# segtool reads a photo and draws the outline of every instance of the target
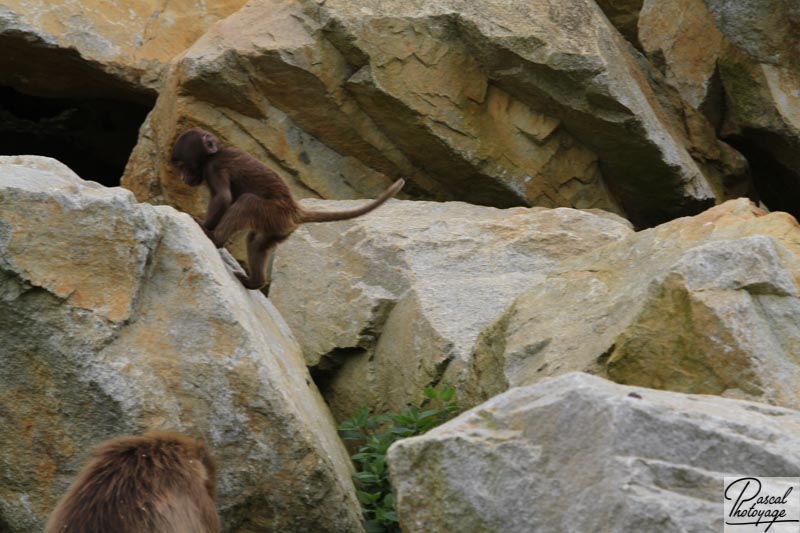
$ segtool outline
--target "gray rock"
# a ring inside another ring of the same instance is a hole
[[[308,365],[322,369],[343,362],[326,384],[326,397],[337,417],[348,417],[364,404],[379,410],[397,409],[420,399],[424,386],[444,382],[458,387],[462,403],[475,405],[471,391],[477,378],[470,361],[479,331],[498,317],[524,289],[539,281],[561,261],[631,235],[630,226],[617,216],[561,208],[556,210],[518,208],[502,210],[459,203],[439,203],[391,201],[369,215],[346,222],[304,225],[277,249],[270,297],[298,337]],[[334,210],[356,206],[356,202],[304,201],[306,208]]]
[[[13,531],[41,530],[47,516],[95,444],[112,436],[153,429],[174,429],[206,440],[219,462],[219,506],[226,530],[360,531],[360,509],[350,479],[350,462],[336,434],[330,414],[309,376],[297,344],[282,317],[262,294],[244,289],[191,218],[170,208],[136,203],[130,191],[85,182],[55,161],[32,157],[0,158],[0,447],[0,521]]]
[[[695,217],[679,219],[632,236],[561,264],[542,281],[521,294],[510,308],[480,335],[473,362],[483,373],[479,382],[484,400],[509,388],[576,370],[602,374],[622,383],[692,393],[718,394],[800,408],[797,380],[800,376],[800,329],[795,318],[800,312],[797,280],[800,273],[800,248],[797,244],[797,221],[783,213],[765,215],[744,199],[725,203]]]
[[[723,476],[800,476],[800,412],[755,403],[704,396],[695,396],[622,386],[586,374],[572,373],[534,385],[512,389],[422,436],[403,440],[391,446],[388,455],[400,522],[404,531],[537,532],[593,531],[702,532],[721,530],[723,517]]]
[[[759,63],[791,67],[796,69],[796,60],[800,54],[800,6],[794,0],[773,0],[767,3],[757,0],[738,0],[734,2],[726,0],[702,0],[719,27],[730,41]]]

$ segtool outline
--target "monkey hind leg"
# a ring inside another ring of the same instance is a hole
[[[245,228],[249,228],[259,233],[274,237],[280,236],[279,243],[295,229],[297,224],[294,220],[294,210],[296,206],[288,204],[285,200],[268,199],[253,194],[247,193],[240,196],[228,209],[215,230],[213,240],[217,247],[221,247],[238,231]]]
[[[223,247],[231,238],[235,233],[243,229],[248,228],[257,229],[266,200],[256,195],[247,193],[240,196],[227,210],[217,226],[213,231],[212,241],[219,248]]]
[[[286,236],[280,237],[275,237],[266,233],[256,232],[252,232],[248,235],[247,250],[248,256],[249,276],[237,272],[236,275],[247,289],[260,289],[267,284],[265,273],[265,267],[268,259],[277,244],[285,240]]]

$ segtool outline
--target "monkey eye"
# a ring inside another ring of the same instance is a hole
[[[179,160],[173,159],[172,158],[171,163],[172,165],[176,167],[180,168],[183,166],[183,162]]]

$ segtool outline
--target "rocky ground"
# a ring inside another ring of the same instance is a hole
[[[424,387],[454,386],[463,414],[428,434],[396,443],[388,455],[401,527],[406,531],[718,531],[722,525],[722,477],[744,475],[799,477],[800,346],[800,112],[800,7],[792,0],[420,0],[265,0],[107,4],[61,0],[40,5],[10,0],[0,10],[0,213],[0,531],[37,532],[94,444],[114,435],[166,427],[205,439],[219,460],[219,508],[225,531],[362,531],[349,456],[334,427],[361,407],[389,413],[423,401]],[[307,208],[334,210],[355,206],[401,176],[408,182],[399,197],[360,219],[302,226],[276,252],[268,292],[247,291],[233,274],[244,255],[240,239],[218,252],[190,216],[204,213],[208,192],[186,186],[169,166],[169,149],[179,133],[200,126],[276,169]]]

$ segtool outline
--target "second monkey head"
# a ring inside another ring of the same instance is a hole
[[[181,178],[183,182],[191,186],[199,186],[203,181],[203,168],[208,158],[219,151],[218,139],[212,134],[200,129],[192,129],[183,133],[174,144],[171,156],[171,164],[181,172]]]

